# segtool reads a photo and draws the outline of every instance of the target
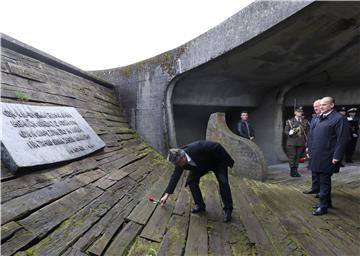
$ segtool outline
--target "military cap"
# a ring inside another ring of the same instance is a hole
[[[342,112],[346,112],[346,107],[342,106],[339,111]]]
[[[353,112],[357,112],[357,108],[351,108],[346,112],[350,113]]]
[[[167,158],[167,160],[175,164],[177,162],[183,157],[185,156],[185,151],[182,149],[175,148],[171,148],[169,151]]]
[[[295,108],[295,111],[298,112],[304,112],[303,109],[303,107],[301,106],[299,106]]]

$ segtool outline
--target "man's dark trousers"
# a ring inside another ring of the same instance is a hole
[[[329,207],[331,204],[331,179],[332,173],[319,172],[315,172],[316,175],[320,185],[320,190],[319,195],[320,203],[319,207],[322,208],[329,208]]]
[[[316,172],[312,172],[312,183],[311,190],[317,193],[321,192],[320,191],[320,184],[319,177]]]
[[[231,192],[228,179],[228,171],[226,166],[219,166],[215,172],[214,170],[214,173],[216,177],[219,184],[219,188],[221,197],[224,205],[224,210],[232,210],[233,208],[233,204]],[[203,172],[195,177],[193,176],[193,172],[191,172],[188,178],[188,184],[194,200],[195,204],[199,206],[200,207],[205,207],[205,204],[199,186],[200,178],[208,172]],[[191,167],[188,169],[193,169],[197,167],[195,167]]]

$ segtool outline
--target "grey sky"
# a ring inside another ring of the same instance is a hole
[[[140,61],[177,47],[196,37],[217,25],[252,2],[254,0],[184,0],[180,1],[168,0],[130,0],[126,1],[116,0],[56,0],[52,1],[46,0],[1,0],[0,31],[10,36],[73,65],[84,70],[93,70],[119,67]]]

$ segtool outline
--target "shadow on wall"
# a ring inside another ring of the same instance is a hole
[[[196,140],[201,140],[206,139],[206,131],[209,118],[212,113],[217,112],[224,112],[226,115],[226,122],[229,128],[232,132],[236,134],[236,125],[240,118],[240,114],[242,110],[247,110],[250,114],[253,108],[245,107],[235,107],[213,106],[204,106],[182,105],[174,105],[173,108],[175,126],[176,134],[177,146],[181,147]]]
[[[219,142],[223,145],[235,161],[235,164],[231,171],[231,173],[238,176],[243,177],[264,181],[266,179],[267,171],[267,166],[265,161],[265,157],[260,149],[256,144],[249,140],[238,136],[232,132],[231,132],[226,123],[225,117],[225,113],[212,113],[209,119],[206,135],[206,139]]]

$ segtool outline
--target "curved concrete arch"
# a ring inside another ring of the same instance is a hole
[[[222,144],[226,149],[235,161],[234,167],[232,168],[231,173],[235,175],[263,181],[266,180],[267,171],[267,167],[264,155],[258,146],[253,142],[249,140],[236,135],[229,129],[226,123],[225,117],[225,113],[212,113],[209,119],[206,135],[206,139],[218,142]]]
[[[359,28],[360,20],[360,2],[322,1],[256,1],[250,5],[209,31],[179,47],[144,61],[125,67],[93,72],[98,76],[114,84],[131,126],[150,144],[165,155],[169,146],[182,145],[198,139],[205,139],[206,125],[210,114],[216,112],[226,112],[230,130],[241,110],[247,110],[255,130],[260,132],[256,135],[258,145],[264,153],[268,164],[275,164],[287,159],[283,149],[283,120],[292,115],[290,109],[294,101],[306,107],[310,115],[312,100],[330,93],[337,99],[337,104],[357,106],[360,104],[356,88],[359,81],[358,56],[360,44]]]

